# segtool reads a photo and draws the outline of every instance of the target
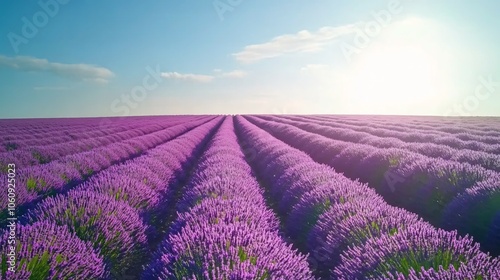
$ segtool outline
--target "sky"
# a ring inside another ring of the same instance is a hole
[[[15,1],[2,0],[0,6],[0,118],[26,118],[198,114],[357,114],[467,116],[500,116],[500,34],[499,1],[460,1],[375,0],[371,1],[333,0],[302,1],[224,0],[202,0],[86,1],[64,0]]]

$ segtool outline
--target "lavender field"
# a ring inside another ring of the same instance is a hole
[[[0,120],[0,215],[1,279],[346,279],[500,279],[500,118],[319,115],[272,115],[200,116],[171,116],[111,118],[108,124],[98,118]]]

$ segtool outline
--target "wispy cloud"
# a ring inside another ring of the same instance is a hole
[[[216,75],[212,75],[192,74],[193,73],[184,74],[176,72],[165,72],[161,73],[161,76],[166,79],[177,80],[189,81],[194,82],[207,83],[211,82],[216,79],[221,78],[243,78],[248,74],[244,71],[240,70],[235,70],[228,72],[224,72],[220,69],[213,69]]]
[[[315,32],[311,32],[307,30],[302,30],[295,34],[289,34],[278,36],[267,42],[260,44],[256,44],[247,46],[240,52],[232,54],[237,61],[244,63],[252,63],[261,60],[275,57],[290,53],[312,52],[321,50],[328,44],[340,37],[355,32],[356,26],[355,24],[349,24],[347,25],[339,26],[335,27],[327,26],[321,28]]]
[[[248,75],[247,74],[245,71],[239,70],[233,70],[235,71],[225,72],[221,74],[221,77],[236,78],[242,78]]]
[[[190,74],[183,74],[176,72],[165,72],[161,73],[161,76],[166,79],[179,80],[190,81],[207,83],[205,82],[211,82],[214,78],[215,77],[210,75]]]
[[[86,81],[90,81],[100,83],[107,83],[109,79],[115,76],[113,72],[107,68],[86,64],[69,64],[50,62],[46,59],[43,59],[25,56],[8,57],[0,55],[0,66],[9,67],[20,71],[33,72],[48,72],[62,77]]]
[[[316,31],[303,30],[293,34],[287,34],[278,36],[267,42],[245,46],[242,51],[231,54],[238,61],[245,64],[254,63],[261,60],[282,56],[287,54],[298,53],[315,52],[323,50],[327,45],[350,35],[362,33],[366,26],[367,22],[361,21],[355,23],[338,26],[326,26],[322,27]],[[419,17],[410,17],[398,21],[399,25],[423,26],[428,20]]]

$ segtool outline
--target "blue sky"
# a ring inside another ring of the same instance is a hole
[[[103,1],[41,0],[37,1],[2,1],[0,15],[0,118],[108,116],[179,114],[308,113],[446,115],[461,116],[500,115],[500,36],[498,32],[500,3],[496,1],[418,1],[414,0],[358,1],[263,1],[259,0],[181,1]]]

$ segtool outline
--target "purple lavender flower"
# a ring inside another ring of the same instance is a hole
[[[321,214],[327,211],[332,205],[346,203],[346,202],[365,198],[371,198],[375,201],[377,198],[375,193],[366,186],[350,180],[341,175],[332,172],[331,175],[332,180],[328,183],[320,185],[306,192],[298,192],[299,201],[294,206],[292,211],[287,218],[287,229],[291,236],[297,239],[300,244],[305,244],[309,232],[317,222]]]
[[[82,240],[92,242],[94,248],[98,249],[107,261],[111,264],[112,274],[116,275],[126,270],[129,266],[133,265],[143,257],[147,242],[145,233],[148,227],[143,223],[135,209],[124,203],[119,202],[108,196],[87,191],[72,191],[65,195],[60,195],[46,199],[27,214],[29,222],[42,221],[50,221],[60,225],[65,225]]]
[[[468,189],[449,203],[443,211],[441,222],[441,226],[446,229],[456,229],[463,234],[468,233],[481,243],[481,247],[495,255],[500,255],[500,232],[498,229],[499,225],[500,207],[500,175]]]
[[[223,223],[199,225],[192,226],[188,223],[179,234],[172,235],[161,247],[158,259],[143,274],[144,279],[160,278],[165,279],[193,279],[234,279],[244,271],[245,279],[313,279],[305,261],[305,257],[298,254],[283,242],[278,234],[263,230],[252,223],[236,222],[228,224]]]
[[[17,245],[8,245],[9,230],[3,231],[0,235],[1,240],[0,245],[0,263],[2,263],[2,270],[0,275],[0,279],[97,279],[103,279],[108,277],[108,272],[103,260],[98,251],[93,250],[91,243],[80,240],[75,234],[70,232],[66,226],[56,226],[53,222],[45,221],[24,226],[17,223],[16,230]],[[10,246],[13,246],[15,254],[15,272],[7,271],[10,259],[9,255],[11,251]]]
[[[110,196],[118,201],[123,201],[134,208],[138,209],[139,213],[147,210],[157,208],[160,202],[160,195],[141,181],[130,176],[123,176],[123,174],[112,172],[107,170],[93,177],[88,181],[78,187],[81,190],[85,190]]]
[[[258,204],[244,196],[242,197],[234,197],[230,199],[224,199],[220,197],[215,198],[209,197],[202,200],[188,211],[180,213],[176,221],[172,227],[171,233],[177,233],[187,224],[214,224],[223,223],[228,224],[240,222],[245,222],[269,231],[278,231],[279,227],[279,223],[273,212]]]
[[[444,270],[440,275],[459,275],[452,270],[470,273],[476,279],[493,279],[500,274],[500,264],[497,259],[492,261],[490,256],[480,251],[478,243],[474,243],[469,237],[458,237],[456,232],[447,232],[443,230],[437,230],[430,226],[420,223],[414,226],[409,227],[392,235],[385,235],[379,238],[371,239],[361,246],[350,248],[342,254],[342,263],[333,270],[334,275],[339,279],[412,279],[430,277],[427,275],[436,275],[435,271]]]

